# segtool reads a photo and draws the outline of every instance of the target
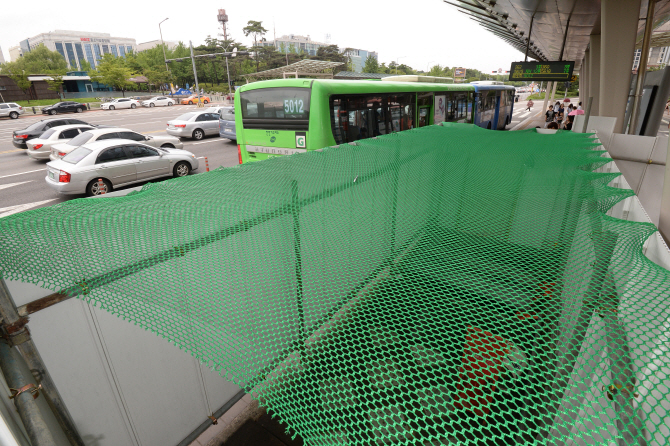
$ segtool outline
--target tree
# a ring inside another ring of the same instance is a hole
[[[88,72],[93,70],[93,69],[90,63],[84,59],[80,59],[80,63],[81,71]]]
[[[318,48],[316,55],[312,59],[327,61],[347,63],[347,56],[341,53],[336,45],[326,45]]]
[[[127,80],[137,74],[131,69],[126,66],[124,59],[115,57],[111,54],[105,54],[98,65],[97,70],[95,70],[90,73],[91,80],[108,85],[112,86],[122,91],[123,96],[125,97],[125,91],[134,85],[134,83]]]
[[[16,61],[10,62],[3,64],[2,69],[0,73],[9,76],[25,94],[32,86],[32,82],[28,80],[28,75],[31,74],[26,68],[26,67],[22,57]]]
[[[41,44],[16,61],[3,64],[0,70],[0,73],[8,75],[25,94],[31,88],[32,82],[28,80],[28,76],[34,74],[50,74],[54,81],[47,81],[51,90],[58,91],[62,83],[62,76],[65,74],[68,67],[64,58],[57,51],[51,51],[42,44]]]
[[[366,59],[365,64],[362,71],[365,73],[379,73],[380,71],[380,67],[377,58],[370,54]]]
[[[51,79],[46,79],[46,81],[48,85],[48,89],[53,91],[58,92],[60,97],[63,98],[62,92],[63,76],[62,74],[52,74],[50,75]]]
[[[149,83],[149,90],[151,85],[158,85],[161,90],[163,85],[169,83],[171,79],[170,74],[163,69],[145,69],[144,74],[147,78]]]
[[[243,28],[243,32],[245,36],[253,35],[254,41],[254,51],[258,46],[258,37],[264,36],[267,31],[262,25],[262,21],[255,21],[249,20],[247,26]],[[259,61],[257,59],[256,64],[256,71],[258,72],[259,65]]]
[[[440,77],[444,74],[444,69],[441,65],[437,64],[432,67],[426,75]]]

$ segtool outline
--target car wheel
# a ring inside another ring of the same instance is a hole
[[[11,112],[9,116],[10,116],[11,119],[18,119],[19,116],[17,112]]]
[[[173,176],[176,177],[183,177],[188,175],[191,171],[191,167],[187,162],[183,162],[183,161],[176,164],[173,169]]]
[[[131,104],[131,109],[135,109],[136,107],[136,105],[135,104]]]
[[[208,104],[209,101],[207,100],[203,100],[204,104]]]
[[[154,103],[149,103],[151,104],[148,106],[153,107],[156,105]]]
[[[205,136],[203,130],[199,129],[195,129],[197,130],[194,130],[192,135],[193,139],[198,140],[202,140],[204,137]]]
[[[90,181],[86,188],[86,196],[95,196],[104,194],[112,192],[113,189],[111,184],[108,180],[104,179],[97,179]]]
[[[165,148],[175,148],[174,145],[170,144],[164,144],[160,147]]]
[[[49,113],[51,115],[56,115],[57,111],[55,110],[50,110]]]
[[[193,105],[193,102],[192,101],[188,101],[188,105]]]
[[[83,108],[79,107],[77,107],[76,110],[77,113],[81,113],[83,112]]]
[[[167,106],[171,106],[174,104],[172,102],[168,102]]]
[[[109,110],[115,110],[115,106],[111,105],[110,107],[109,105]]]

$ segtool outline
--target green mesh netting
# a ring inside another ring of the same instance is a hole
[[[164,337],[249,391],[310,445],[435,444],[667,444],[670,403],[668,380],[669,273],[643,257],[641,244],[656,230],[652,224],[626,222],[606,216],[606,210],[633,192],[606,187],[616,175],[592,172],[610,161],[588,135],[568,133],[493,132],[466,125],[446,125],[420,129],[290,157],[284,157],[146,186],[142,191],[121,198],[81,199],[0,219],[0,267],[5,278],[30,282],[84,299]]]

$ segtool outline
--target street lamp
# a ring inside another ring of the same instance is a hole
[[[169,72],[166,58],[165,47],[162,34],[161,24],[165,21],[169,19],[170,18],[167,18],[160,22],[159,23],[159,30],[161,38],[162,48],[163,48],[164,58],[166,68],[166,72],[167,70]]]

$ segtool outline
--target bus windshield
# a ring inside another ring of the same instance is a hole
[[[243,120],[250,119],[257,119],[262,120],[266,119],[299,120],[308,120],[309,116],[309,106],[310,90],[306,88],[268,88],[243,92],[240,96],[242,116]]]

